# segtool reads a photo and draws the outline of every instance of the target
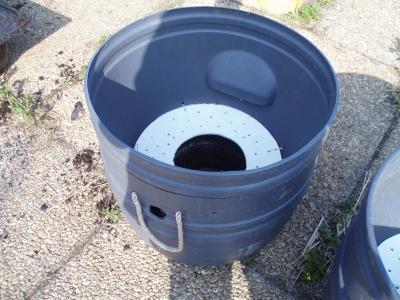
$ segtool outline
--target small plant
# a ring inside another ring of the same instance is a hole
[[[56,130],[57,129],[53,127],[49,127],[45,129],[47,130],[46,131],[48,135],[53,136],[55,135]]]
[[[399,92],[398,90],[396,94],[395,92],[394,101],[394,102],[398,109],[400,109],[400,89]]]
[[[276,281],[278,288],[282,289],[286,289],[287,287],[287,283],[285,279],[281,277],[278,277],[277,279],[277,283]]]
[[[121,211],[113,195],[107,195],[95,205],[98,210],[98,213],[101,218],[100,223],[103,219],[104,220],[109,223],[114,223],[120,220],[121,216]]]
[[[45,276],[45,280],[50,280],[54,277],[54,273],[52,272],[46,272]]]
[[[45,110],[39,107],[37,108],[35,108],[34,113],[34,118],[36,122],[37,123],[41,123],[43,121],[46,114]]]
[[[349,226],[352,218],[354,214],[353,207],[355,206],[355,202],[353,201],[349,201],[337,207],[337,210],[334,216],[334,222],[336,225],[336,232],[338,237],[340,238],[342,237]]]
[[[329,271],[331,266],[334,261],[336,250],[340,243],[340,237],[335,231],[330,228],[323,217],[320,221],[302,254],[301,260],[302,267],[300,271],[301,277],[301,283],[303,287],[309,284],[317,283],[321,282]]]
[[[324,246],[329,250],[331,250],[335,251],[339,245],[340,243],[339,237],[325,224],[319,228],[319,235],[322,241],[321,241]]]
[[[101,216],[107,221],[110,223],[115,223],[120,220],[121,216],[121,211],[118,209],[120,208],[102,208],[100,212]]]
[[[256,253],[257,254],[253,254],[248,256],[243,260],[244,264],[248,266],[254,265],[258,262],[257,261],[258,254]]]
[[[33,95],[29,94],[19,96],[15,96],[8,87],[4,85],[0,85],[0,107],[3,107],[3,105],[6,105],[10,111],[16,114],[22,118],[26,120],[31,119],[38,121],[42,119],[44,115],[44,111],[40,108],[37,107],[38,102]]]
[[[33,96],[29,95],[25,96],[27,97],[16,98],[18,97],[11,96],[8,100],[9,106],[11,110],[24,119],[29,119],[27,118],[32,117],[34,112],[33,107],[34,101]]]
[[[296,20],[302,22],[306,24],[310,24],[313,21],[318,20],[321,14],[320,8],[318,4],[314,3],[310,3],[312,4],[306,4],[302,7],[295,13],[291,14],[291,17]]]
[[[71,75],[66,75],[68,76],[63,77],[60,81],[61,86],[65,86],[71,83],[74,79],[75,78]]]
[[[82,65],[80,71],[80,76],[83,78],[85,76],[88,66],[86,65]]]
[[[99,40],[98,44],[101,45],[105,44],[107,42],[108,38],[108,36],[106,35],[102,35]]]
[[[307,253],[304,258],[304,263],[302,271],[302,283],[315,283],[319,282],[323,279],[327,272],[326,267],[328,261],[323,252],[319,249],[313,249]]]
[[[319,0],[315,2],[303,5],[297,12],[289,14],[290,17],[295,20],[299,21],[303,23],[308,24],[319,19],[321,14],[321,8],[328,5],[332,4],[335,0]]]
[[[318,0],[318,4],[321,6],[327,6],[333,3],[335,1],[333,0]]]
[[[395,89],[387,91],[390,92],[393,97],[393,99],[394,103],[400,113],[400,86],[397,86]],[[400,68],[398,67],[396,67],[394,68],[396,73],[400,80]],[[395,41],[397,42],[396,46],[394,50],[398,49],[396,48],[400,49],[400,38],[399,38]],[[397,59],[400,60],[400,57]]]
[[[319,19],[320,15],[320,8],[318,4],[305,4],[298,12],[298,19],[303,22],[307,24],[308,24],[312,21]]]
[[[329,222],[329,223],[322,217],[309,240],[301,255],[294,263],[296,265],[302,265],[300,269],[299,276],[301,273],[301,282],[304,286],[308,284],[317,283],[323,279],[327,273],[329,273],[334,261],[336,251],[340,244],[341,240],[344,236],[351,223],[352,218],[356,215],[360,204],[371,178],[369,172],[367,172],[362,183],[360,191],[357,197],[352,197],[342,205],[338,206],[336,211]]]

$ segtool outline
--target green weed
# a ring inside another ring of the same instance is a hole
[[[320,282],[325,276],[327,271],[326,266],[328,262],[326,257],[323,252],[319,249],[313,249],[304,255],[304,262],[302,272],[302,282],[307,284],[312,283]]]
[[[120,212],[119,208],[111,208],[107,207],[101,209],[100,214],[104,219],[110,223],[114,223],[120,220],[121,216],[121,210]]]
[[[61,86],[65,86],[71,83],[74,79],[74,77],[72,75],[68,75],[66,76],[60,80],[60,84]]]
[[[303,5],[298,11],[294,13],[290,13],[289,16],[290,17],[295,20],[303,23],[308,24],[319,19],[321,15],[321,8],[328,5],[332,4],[335,0],[319,0],[315,2]]]
[[[110,36],[104,35],[102,35],[99,40],[98,43],[100,45],[102,45],[106,43],[109,37]]]
[[[287,283],[285,279],[281,277],[278,277],[277,282],[278,289],[279,288],[283,290],[287,288]]]
[[[251,255],[250,255],[246,257],[243,261],[244,264],[248,266],[255,265],[257,262],[258,253],[256,253]]]
[[[51,280],[54,276],[54,273],[52,272],[46,272],[45,277],[46,282],[47,280]]]
[[[53,136],[54,136],[56,132],[56,128],[54,127],[49,127],[45,129],[48,134],[48,135]]]
[[[300,22],[307,24],[311,23],[311,22],[319,19],[320,15],[320,7],[318,3],[313,3],[309,4],[306,4],[300,8],[297,12],[293,13],[290,13],[289,16],[293,19]]]
[[[305,248],[301,257],[297,261],[302,262],[301,275],[301,281],[303,285],[320,282],[329,271],[334,262],[336,251],[340,244],[341,240],[345,234],[351,223],[353,216],[357,214],[360,202],[363,197],[371,178],[369,172],[366,172],[359,194],[351,198],[343,204],[337,207],[336,210],[329,223],[322,217]]]
[[[12,112],[16,114],[20,117],[25,120],[33,119],[37,121],[41,119],[44,115],[44,111],[37,107],[37,99],[32,95],[28,94],[19,96],[15,96],[9,88],[4,85],[0,85],[0,107],[3,107],[5,104]]]
[[[82,65],[80,71],[80,76],[83,78],[85,76],[88,66],[86,65]]]
[[[318,4],[321,6],[326,6],[330,5],[335,1],[333,0],[318,0]]]
[[[395,94],[394,98],[394,102],[398,109],[400,109],[400,90]]]
[[[319,229],[319,234],[321,241],[327,250],[331,250],[335,251],[339,245],[340,244],[340,240],[338,236],[326,225],[322,225]]]
[[[320,15],[320,7],[316,4],[307,4],[299,10],[298,15],[300,20],[303,22],[308,24],[309,23],[312,21],[319,19]]]

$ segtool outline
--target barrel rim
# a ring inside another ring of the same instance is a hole
[[[102,132],[107,134],[107,139],[131,157],[138,159],[144,164],[157,167],[173,173],[183,174],[187,176],[192,176],[219,177],[227,175],[232,176],[251,176],[262,173],[269,172],[274,169],[277,169],[291,163],[312,149],[315,144],[320,140],[326,137],[327,131],[332,124],[336,116],[339,104],[339,87],[337,77],[331,64],[321,51],[309,40],[286,25],[273,20],[269,18],[252,13],[230,8],[219,8],[208,6],[199,7],[179,8],[157,13],[146,17],[128,25],[115,33],[108,39],[110,41],[132,28],[139,27],[158,20],[162,18],[166,12],[169,14],[174,13],[174,16],[169,15],[168,18],[179,18],[180,14],[195,13],[199,13],[213,15],[216,13],[222,13],[231,17],[234,16],[245,22],[250,18],[258,23],[271,24],[287,34],[290,34],[309,49],[315,51],[316,60],[324,64],[332,80],[335,87],[335,97],[332,110],[329,117],[318,133],[303,146],[291,155],[273,164],[256,169],[251,170],[231,171],[222,172],[193,170],[174,166],[158,161],[143,154],[137,151],[122,141],[109,130],[103,123],[97,114],[92,104],[88,89],[89,83],[89,76],[94,66],[96,60],[101,53],[108,42],[97,50],[92,58],[86,71],[84,82],[85,96],[94,123],[100,128]]]

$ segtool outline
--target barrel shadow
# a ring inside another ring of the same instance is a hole
[[[14,63],[23,53],[37,44],[70,22],[71,22],[71,18],[65,16],[46,7],[32,1],[20,0],[15,1],[9,1],[8,4],[17,11],[20,17],[19,28],[13,35],[8,44],[9,51],[7,68]]]

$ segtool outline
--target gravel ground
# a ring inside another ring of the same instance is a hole
[[[14,1],[10,4],[21,6],[20,13],[26,16],[26,26],[19,30],[10,44],[13,64],[2,79],[18,94],[34,94],[41,97],[46,113],[45,120],[38,125],[8,113],[0,122],[0,299],[106,298],[219,299],[289,299],[319,297],[323,288],[323,284],[310,287],[312,294],[305,294],[296,282],[298,270],[292,265],[304,248],[322,215],[328,218],[338,204],[345,202],[356,188],[368,170],[372,175],[383,160],[400,142],[400,129],[389,93],[399,84],[399,75],[394,68],[399,65],[398,38],[400,34],[398,1],[392,0],[382,2],[340,0],[324,10],[322,20],[307,27],[288,20],[288,25],[299,31],[317,45],[331,62],[338,75],[340,86],[341,104],[336,121],[324,146],[318,162],[318,168],[306,195],[293,216],[280,234],[258,254],[229,266],[204,268],[184,265],[170,261],[140,240],[123,217],[115,224],[105,223],[99,216],[99,202],[113,200],[105,180],[97,142],[91,126],[83,94],[82,72],[102,38],[146,15],[171,7],[199,5],[217,5],[248,9],[225,1],[120,1],[44,1]]]

